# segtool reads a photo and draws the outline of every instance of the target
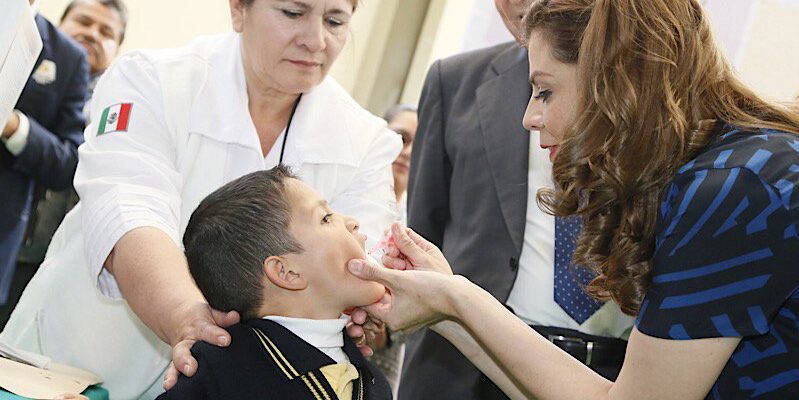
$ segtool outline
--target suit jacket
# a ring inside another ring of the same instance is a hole
[[[523,242],[528,196],[529,132],[522,127],[523,115],[531,94],[528,75],[527,52],[514,42],[499,45],[434,62],[427,76],[419,106],[419,125],[412,155],[408,194],[408,225],[441,248],[457,274],[462,274],[491,293],[502,302],[506,301],[515,280]],[[399,399],[482,399],[505,398],[501,391],[486,378],[450,343],[431,331],[426,331],[409,342]]]
[[[17,156],[12,155],[5,146],[0,145],[0,228],[0,304],[5,303],[17,256],[33,201],[33,189],[35,184],[58,190],[70,188],[77,163],[77,146],[83,142],[83,132],[85,121],[82,111],[86,99],[89,69],[85,54],[78,44],[59,31],[42,16],[36,15],[36,23],[43,42],[43,49],[34,67],[35,72],[44,60],[55,63],[55,80],[47,84],[39,84],[31,75],[15,107],[27,116],[30,122],[30,130],[25,149]]]
[[[194,376],[188,378],[181,376],[175,386],[157,398],[161,400],[246,399],[285,399],[338,400],[337,396],[324,377],[319,368],[336,363],[332,359],[279,324],[271,320],[256,319],[232,326],[229,330],[232,337],[231,345],[225,349],[202,342],[197,342],[191,350],[198,363],[198,368]],[[389,384],[379,370],[368,363],[354,344],[345,334],[344,350],[350,361],[358,370],[360,376],[353,384],[353,400],[372,399],[390,400],[392,396]]]

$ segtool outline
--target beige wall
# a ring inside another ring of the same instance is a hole
[[[742,79],[759,93],[771,99],[782,101],[793,100],[799,93],[799,2],[782,0],[761,0],[755,12],[749,33],[743,45],[743,53],[740,59],[739,70]]]
[[[417,50],[412,62],[401,98],[401,102],[417,104],[427,71],[432,63],[438,59],[443,58],[459,53],[462,47],[463,40],[468,30],[468,24],[475,1],[490,1],[488,0],[431,0],[428,11],[417,46]]]
[[[380,115],[386,106],[395,101],[417,103],[427,70],[434,60],[458,53],[463,49],[464,38],[476,29],[470,25],[475,9],[486,9],[485,2],[492,3],[489,12],[495,12],[492,0],[360,0],[360,6],[353,19],[351,40],[330,72],[363,106]],[[799,27],[799,0],[750,0],[757,2],[748,29],[723,17],[717,24],[737,25],[731,29],[742,36],[735,61],[742,78],[759,92],[773,99],[788,100],[799,94]],[[184,45],[198,35],[230,31],[228,0],[126,0],[132,14],[123,51],[140,48],[164,48]],[[69,0],[39,0],[41,13],[56,22]],[[707,0],[721,3],[729,0]]]
[[[130,15],[130,22],[128,27],[126,41],[123,50],[143,48],[164,48],[181,46],[187,43],[193,38],[199,35],[223,32],[230,30],[229,8],[227,0],[126,0]],[[40,12],[57,25],[64,8],[71,0],[39,0]]]

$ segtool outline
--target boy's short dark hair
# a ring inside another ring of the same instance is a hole
[[[223,311],[237,310],[243,319],[258,318],[257,312],[263,302],[263,275],[264,261],[269,257],[301,252],[303,248],[292,236],[289,231],[291,213],[284,180],[297,177],[282,165],[269,170],[254,172],[239,178],[221,187],[206,197],[192,214],[183,237],[185,252],[191,274],[200,290],[213,308]]]

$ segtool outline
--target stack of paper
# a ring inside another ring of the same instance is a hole
[[[0,388],[21,396],[34,399],[50,399],[65,393],[81,393],[91,385],[101,384],[101,379],[90,372],[64,365],[51,362],[49,358],[44,356],[30,353],[13,348],[0,341]]]
[[[4,126],[14,107],[33,69],[35,63],[42,48],[42,42],[35,23],[34,14],[27,0],[4,0],[0,17],[0,130]]]

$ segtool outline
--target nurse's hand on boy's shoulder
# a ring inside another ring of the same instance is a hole
[[[166,372],[163,384],[164,389],[168,390],[176,384],[180,373],[190,378],[197,371],[197,362],[191,354],[191,348],[197,340],[202,341],[222,347],[228,346],[230,342],[230,335],[223,329],[239,322],[240,317],[237,311],[224,312],[211,309],[206,303],[203,308],[197,307],[193,308],[195,314],[183,327],[177,340],[173,340],[172,361]]]

